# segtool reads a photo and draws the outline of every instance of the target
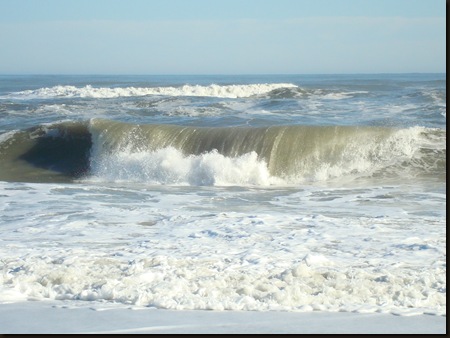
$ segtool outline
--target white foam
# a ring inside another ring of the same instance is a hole
[[[367,201],[379,194],[394,194],[402,192],[392,188],[365,191],[309,189],[283,192],[274,190],[241,191],[204,188],[156,191],[155,186],[128,188],[113,186],[15,184],[0,182],[3,193],[0,197],[0,207],[2,216],[0,302],[47,299],[89,301],[119,304],[183,310],[193,309],[228,310],[340,311],[366,313],[383,311],[400,315],[421,314],[446,315],[445,217],[419,218],[406,212],[396,203],[383,205],[373,200],[373,210],[367,207]],[[334,195],[332,213],[342,213],[339,217],[323,215],[331,201],[320,201],[317,197]],[[445,203],[445,192],[438,201],[431,207],[440,209]],[[385,217],[372,217],[371,212],[385,213]],[[267,203],[276,195],[279,204]]]
[[[226,157],[215,151],[199,155],[184,156],[181,152],[171,147],[151,152],[147,151],[135,152],[123,150],[112,153],[95,152],[92,161],[92,175],[86,179],[93,180],[116,182],[144,182],[149,184],[190,185],[198,186],[207,185],[219,185],[223,186],[232,185],[269,185],[281,181],[270,176],[266,163],[257,159],[257,154],[253,152],[234,158]]]
[[[115,88],[101,87],[99,88],[88,85],[83,87],[67,86],[57,86],[46,88],[42,88],[35,90],[28,90],[10,94],[9,97],[26,99],[39,98],[55,98],[59,97],[64,98],[70,97],[87,98],[108,98],[127,97],[152,95],[171,96],[198,96],[228,98],[244,98],[264,94],[276,89],[283,88],[293,88],[298,86],[288,83],[277,83],[271,84],[266,83],[262,84],[236,85],[220,85],[212,84],[207,86],[195,85],[184,85],[180,87],[119,87]]]

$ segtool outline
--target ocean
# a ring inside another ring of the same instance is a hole
[[[361,75],[308,75],[126,76],[0,75],[0,303],[57,300],[64,306],[88,305],[98,310],[119,307],[196,310],[375,312],[403,315],[446,315],[446,74],[369,74]]]

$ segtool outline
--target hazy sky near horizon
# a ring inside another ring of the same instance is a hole
[[[0,0],[0,74],[272,74],[389,73],[422,72],[446,73],[446,1],[442,0],[38,0]]]

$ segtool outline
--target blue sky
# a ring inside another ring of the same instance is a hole
[[[0,74],[275,74],[386,73],[428,72],[446,72],[446,2],[442,0],[0,0]]]

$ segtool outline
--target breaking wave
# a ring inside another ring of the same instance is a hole
[[[31,99],[36,98],[104,98],[133,97],[154,95],[169,96],[196,96],[226,98],[242,98],[269,93],[271,91],[283,88],[296,88],[296,85],[288,83],[280,83],[266,84],[230,85],[220,85],[212,84],[207,86],[195,85],[185,85],[178,87],[169,86],[167,87],[119,87],[115,88],[103,87],[98,88],[88,85],[83,87],[65,86],[60,85],[52,87],[33,90],[27,90],[9,94],[9,98]]]
[[[389,178],[400,180],[422,178],[446,179],[446,130],[420,127],[415,127],[400,129],[383,127],[353,126],[304,126],[234,127],[200,127],[152,124],[133,124],[101,119],[92,119],[85,122],[65,122],[12,133],[0,143],[0,154],[3,160],[0,166],[0,180],[50,181],[84,179],[102,181],[144,182],[152,184],[201,185],[270,185],[321,182],[336,179],[356,180],[362,178],[378,179]]]

